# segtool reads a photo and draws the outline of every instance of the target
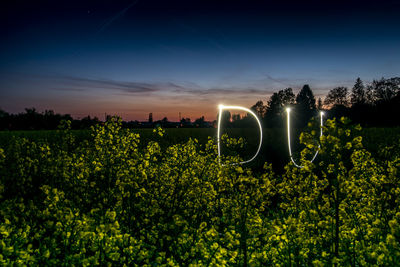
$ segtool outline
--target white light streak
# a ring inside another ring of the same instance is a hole
[[[249,163],[250,162],[256,158],[261,148],[262,142],[262,128],[261,123],[255,113],[249,109],[239,106],[225,106],[221,104],[218,106],[219,110],[218,122],[217,131],[217,140],[218,154],[219,164],[221,160],[221,158],[220,151],[221,153],[220,144],[220,136],[221,122],[223,110],[227,110],[232,109],[245,111],[252,115],[256,120],[258,124],[260,132],[260,140],[259,145],[257,151],[254,156],[250,159],[245,161],[239,162],[239,164]]]
[[[289,150],[290,158],[294,165],[299,168],[303,168],[305,166],[299,165],[294,161],[292,154],[291,147],[290,127],[290,113],[291,109],[289,108],[286,109],[287,113],[287,130],[288,142],[288,146]],[[320,137],[322,137],[323,133],[323,120],[324,112],[321,111],[320,114]],[[319,153],[320,145],[318,145],[318,149],[311,160],[311,162],[313,162],[318,154]]]

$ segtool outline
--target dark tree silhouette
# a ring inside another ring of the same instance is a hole
[[[257,101],[257,103],[250,108],[250,109],[254,111],[258,117],[263,118],[265,116],[266,108],[264,105],[263,101],[259,100],[261,101]]]
[[[350,101],[352,106],[358,105],[362,105],[366,103],[366,94],[364,85],[361,79],[359,78],[358,77],[352,89],[351,98],[351,100]]]
[[[240,114],[232,114],[232,122],[240,121],[241,119],[241,118]]]
[[[327,118],[348,116],[354,123],[359,123],[363,126],[370,127],[377,127],[400,126],[400,121],[396,120],[400,115],[400,77],[393,77],[395,78],[375,80],[372,83],[364,85],[361,79],[357,78],[350,96],[348,96],[348,90],[344,87],[337,87],[331,90],[324,100],[325,104],[330,105],[329,109],[323,105],[322,99],[318,97],[318,110],[325,109]],[[290,104],[294,106],[293,118],[293,127],[300,128],[304,126],[312,116],[316,115],[315,99],[309,86],[305,85],[296,97],[296,104],[294,105],[294,94],[290,88],[273,93],[268,101],[264,121],[264,127],[283,127],[285,122],[285,111],[284,106]],[[244,122],[248,117],[244,117],[239,121],[235,121],[232,127],[246,126]]]
[[[366,91],[365,95],[366,99],[366,104],[371,105],[375,105],[376,100],[375,95],[374,89],[372,84],[370,84],[366,86]]]
[[[35,108],[26,108],[24,113],[14,114],[9,114],[6,112],[0,110],[0,129],[5,130],[41,130],[48,129],[46,130],[56,129],[62,120],[68,120],[72,121],[72,117],[68,114],[62,115],[56,114],[51,110],[47,110],[42,113],[37,112]]]
[[[304,109],[306,111],[310,111],[314,112],[316,109],[315,98],[312,91],[310,87],[306,83],[300,91],[296,97],[296,103],[300,109]]]
[[[0,130],[10,129],[11,118],[10,114],[6,112],[1,109],[0,110]]]
[[[182,118],[180,122],[183,123],[190,123],[191,121],[191,119],[189,118]]]
[[[306,83],[297,95],[296,98],[296,105],[295,109],[297,113],[298,118],[297,122],[294,123],[296,127],[303,128],[308,122],[316,113],[316,103],[314,95],[310,87]]]
[[[196,119],[194,123],[196,127],[205,127],[205,120],[203,115],[202,117],[201,117],[197,119]]]
[[[348,91],[347,87],[337,87],[331,90],[330,90],[324,101],[325,106],[326,105],[333,106],[339,106],[337,105],[343,106],[347,106],[348,104]]]
[[[323,109],[323,105],[322,100],[319,96],[317,103],[317,108],[318,110],[322,110]]]
[[[232,120],[231,113],[227,110],[223,110],[222,112],[221,123],[223,126],[224,127],[228,128],[232,126],[231,123],[231,118]],[[219,112],[217,115],[217,122],[219,117]]]
[[[374,80],[371,85],[373,92],[375,102],[382,103],[382,102],[386,102],[395,97],[398,93],[399,92],[400,78],[397,77],[395,78],[388,79],[382,78],[379,80]]]
[[[273,94],[268,101],[266,111],[266,119],[265,119],[267,127],[279,127],[283,126],[282,121],[282,116],[284,113],[284,107],[289,105],[293,105],[295,102],[295,96],[293,92],[292,88],[286,88],[286,89],[278,91],[279,92],[273,93]]]
[[[278,91],[278,94],[280,98],[282,103],[282,107],[286,106],[287,105],[291,105],[295,103],[295,94],[293,92],[292,88],[286,88],[286,89]]]
[[[89,115],[81,119],[79,125],[80,123],[80,128],[83,129],[87,129],[99,123],[99,119],[97,117],[91,118],[91,115],[90,117]]]

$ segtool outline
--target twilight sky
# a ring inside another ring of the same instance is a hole
[[[196,118],[204,114],[207,120],[215,119],[219,103],[249,107],[259,100],[267,101],[272,92],[291,87],[297,92],[305,84],[309,84],[317,97],[325,95],[332,88],[338,86],[352,87],[357,76],[366,82],[383,77],[389,78],[400,75],[400,1],[262,1],[188,0],[182,1],[162,0],[150,0],[42,1],[4,0],[0,5],[0,109],[13,113],[21,112],[27,107],[34,107],[40,111],[51,109],[59,113],[68,113],[77,118],[91,114],[103,119],[104,113],[121,115],[124,120],[146,120],[150,111],[156,120],[167,116],[169,120],[177,120],[180,111],[184,117]]]

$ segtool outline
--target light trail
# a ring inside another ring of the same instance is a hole
[[[291,147],[290,128],[290,113],[291,109],[289,108],[286,109],[287,115],[287,130],[288,142],[288,146],[289,150],[290,158],[294,165],[299,168],[303,168],[305,166],[299,165],[294,161],[292,154]],[[323,118],[324,112],[321,111],[320,114],[320,137],[322,137],[323,133]],[[311,160],[311,162],[313,162],[318,154],[319,153],[320,145],[319,143],[318,148],[318,149]]]
[[[261,148],[262,142],[262,128],[261,123],[255,113],[249,109],[239,106],[225,106],[221,104],[219,106],[218,124],[217,131],[217,137],[218,157],[219,163],[223,166],[224,166],[221,162],[220,136],[221,122],[223,110],[225,110],[232,109],[245,111],[252,115],[256,120],[258,124],[260,132],[260,140],[259,145],[257,151],[254,156],[250,159],[246,161],[239,162],[238,164],[242,164],[250,162],[256,158]],[[235,165],[237,163],[235,163],[231,165]]]

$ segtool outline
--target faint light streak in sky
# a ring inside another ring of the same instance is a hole
[[[98,31],[97,34],[101,33],[103,31],[108,27],[115,21],[125,14],[127,11],[139,2],[139,0],[134,0],[130,5],[123,9],[113,16],[106,20]]]

